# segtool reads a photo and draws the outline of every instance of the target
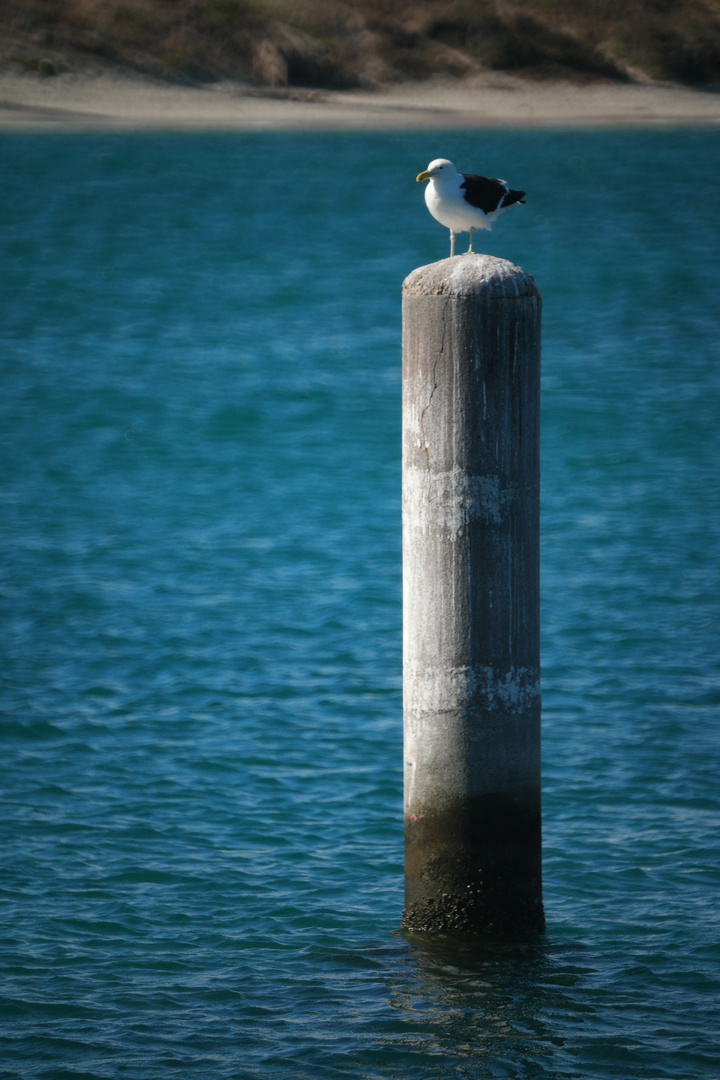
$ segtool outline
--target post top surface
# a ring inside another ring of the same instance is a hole
[[[521,268],[506,260],[485,254],[466,253],[417,268],[409,274],[403,283],[403,295],[418,295],[471,296],[485,293],[488,297],[509,298],[539,295],[532,276]]]

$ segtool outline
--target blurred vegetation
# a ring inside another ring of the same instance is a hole
[[[720,87],[720,0],[427,0],[408,5],[397,0],[0,0],[0,64],[49,76],[59,72],[113,66],[185,81],[237,79],[263,86],[365,87],[441,75],[464,79],[488,70],[509,72],[529,78],[562,78],[577,82],[600,79],[646,78],[713,87]]]

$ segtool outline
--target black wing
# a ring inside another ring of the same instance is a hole
[[[471,205],[480,209],[487,214],[499,209],[519,202],[523,204],[525,192],[510,190],[504,181],[473,174],[463,174],[464,181],[461,185],[465,199]]]

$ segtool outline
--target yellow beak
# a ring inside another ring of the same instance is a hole
[[[431,174],[427,171],[422,171],[424,172],[419,173],[416,179],[417,182],[429,179],[431,178]]]

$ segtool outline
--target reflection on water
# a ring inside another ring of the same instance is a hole
[[[445,1067],[451,1062],[458,1068],[472,1065],[476,1076],[515,1075],[506,1071],[523,1063],[529,1077],[551,1075],[564,1040],[551,1016],[563,1008],[563,992],[589,973],[584,948],[576,943],[554,946],[540,941],[531,944],[476,942],[467,939],[429,938],[422,935],[408,935],[406,948],[392,975],[386,978],[390,1005],[400,1016],[403,1048],[442,1059]]]

